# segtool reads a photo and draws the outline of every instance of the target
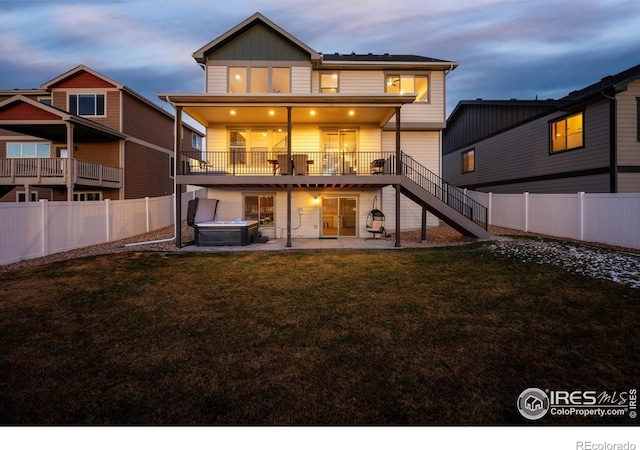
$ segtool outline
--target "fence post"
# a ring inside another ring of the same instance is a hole
[[[106,236],[106,242],[111,242],[110,235],[111,235],[110,230],[110,199],[105,199],[105,218],[106,224],[105,222]]]
[[[524,219],[524,231],[527,232],[529,231],[529,192],[524,192],[524,206],[525,210]]]
[[[48,252],[48,236],[47,234],[49,218],[48,203],[48,199],[40,199],[39,201],[41,206],[40,210],[41,228],[40,226],[41,248],[41,256],[47,256]]]
[[[150,216],[149,201],[149,197],[145,197],[146,226],[146,231],[148,234],[151,230],[150,229]]]
[[[584,200],[585,192],[578,192],[577,196],[578,204],[578,232],[579,240],[584,240],[585,228],[584,205]]]

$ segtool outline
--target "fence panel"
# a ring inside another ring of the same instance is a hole
[[[491,224],[498,226],[522,230],[526,227],[525,215],[524,196],[519,194],[492,194],[491,199]]]
[[[640,194],[584,194],[584,240],[604,243],[612,245],[636,248],[640,248]]]
[[[42,244],[40,236],[41,208],[40,203],[10,203],[1,206],[0,215],[0,229],[2,229],[0,236],[0,264],[5,264],[37,257],[42,255]],[[26,226],[26,224],[33,224],[33,226]]]
[[[127,238],[147,232],[147,224],[146,201],[143,197],[142,199],[124,200],[119,200],[111,201],[109,207],[109,222],[110,240],[113,241]]]
[[[61,252],[106,242],[105,206],[104,202],[65,202],[46,202],[47,216],[43,225],[46,241],[45,254]]]
[[[567,238],[579,239],[580,235],[579,198],[576,194],[530,194],[529,199],[528,222],[528,231],[538,233]]]

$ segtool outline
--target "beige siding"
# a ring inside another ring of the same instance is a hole
[[[623,193],[635,193],[640,192],[640,173],[620,173],[618,177],[618,192]]]
[[[227,89],[227,76],[228,70],[227,66],[214,65],[208,62],[207,69],[207,85],[206,92],[209,93],[219,94],[226,93]]]
[[[291,92],[297,94],[306,94],[311,92],[311,69],[308,67],[291,67]]]
[[[618,164],[624,166],[640,166],[640,142],[638,142],[638,129],[637,100],[640,96],[640,80],[636,80],[629,84],[627,90],[617,96],[617,116],[618,128],[617,132],[618,146]]]
[[[227,136],[227,131],[226,127],[222,126],[211,126],[207,128],[206,139],[206,149],[208,152],[221,151],[228,151],[227,144],[228,141]]]
[[[339,79],[339,92],[342,94],[383,94],[385,91],[385,82],[384,73],[381,71],[341,71]]]

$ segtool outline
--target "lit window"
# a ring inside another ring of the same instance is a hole
[[[407,94],[416,94],[416,101],[424,102],[428,101],[428,77],[425,75],[402,74],[400,75],[397,74],[393,75],[387,75],[386,80],[386,93]]]
[[[320,93],[338,93],[338,83],[339,77],[337,73],[320,73]]]
[[[475,171],[475,150],[470,150],[462,153],[462,173],[466,173]]]
[[[581,112],[551,123],[551,149],[552,153],[578,148],[583,147],[584,145],[583,126],[583,113]]]
[[[73,95],[69,95],[69,113],[80,116],[105,116],[105,94],[75,94]]]
[[[289,93],[291,89],[291,72],[290,68],[252,67],[229,67],[229,76],[228,89],[229,93]]]

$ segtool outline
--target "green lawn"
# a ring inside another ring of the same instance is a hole
[[[0,345],[0,422],[7,424],[591,424],[637,424],[629,416],[614,418],[549,417],[530,423],[516,409],[517,396],[528,387],[557,390],[625,390],[638,387],[640,327],[640,291],[607,281],[589,279],[547,266],[497,258],[483,244],[431,249],[192,253],[123,253],[66,261],[0,275],[1,340]]]

